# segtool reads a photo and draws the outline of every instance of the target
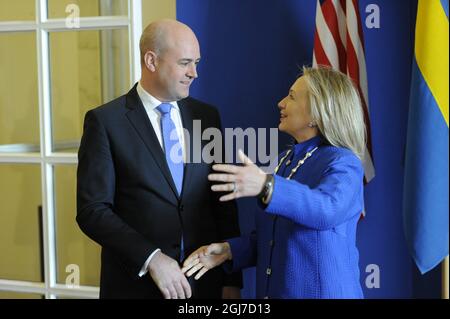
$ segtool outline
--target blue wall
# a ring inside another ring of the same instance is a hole
[[[311,64],[315,21],[316,0],[294,0],[268,1],[246,0],[182,0],[177,2],[177,18],[191,26],[198,36],[201,45],[202,61],[199,67],[199,79],[194,83],[191,94],[218,107],[221,113],[224,127],[277,127],[279,116],[276,104],[286,93],[298,74],[300,65]],[[360,10],[364,21],[366,16],[365,9],[368,4],[376,4],[380,7],[381,29],[367,29],[364,25],[374,157],[376,168],[376,177],[366,188],[366,206],[367,216],[360,224],[358,231],[358,245],[360,253],[361,280],[366,298],[409,298],[413,296],[413,277],[415,270],[405,243],[402,220],[402,198],[403,168],[410,80],[410,73],[413,49],[416,0],[378,1],[360,0]],[[252,210],[253,200],[239,201],[241,229],[245,234],[254,226]],[[377,264],[380,268],[381,287],[377,289],[369,289],[364,286],[367,264]],[[245,287],[242,296],[250,298],[254,296],[254,268],[245,272]],[[280,149],[290,139],[280,134]]]

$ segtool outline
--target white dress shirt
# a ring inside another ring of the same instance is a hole
[[[152,125],[162,149],[164,150],[163,141],[160,122],[161,118],[160,112],[156,109],[162,102],[157,99],[150,94],[142,87],[140,81],[137,86],[137,92],[141,100]],[[173,106],[170,112],[170,116],[175,125],[181,146],[183,154],[183,158],[186,159],[186,154],[185,149],[186,149],[184,132],[179,107],[176,101],[169,102]],[[141,277],[146,274],[148,270],[148,266],[152,258],[160,249],[156,249],[156,250],[152,252],[144,264],[140,271],[139,276]]]
[[[137,92],[143,104],[147,114],[150,120],[157,137],[162,148],[164,150],[161,128],[160,119],[161,121],[161,116],[160,112],[156,109],[162,102],[157,99],[147,92],[143,88],[139,82],[137,86]],[[184,131],[180,112],[179,107],[176,101],[168,102],[173,106],[170,112],[170,116],[175,125],[181,146],[183,153],[183,157],[185,160],[185,147],[186,149]]]

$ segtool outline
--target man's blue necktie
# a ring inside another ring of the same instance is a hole
[[[161,126],[163,141],[164,149],[166,160],[172,176],[175,185],[179,195],[181,194],[182,188],[183,178],[184,164],[182,160],[182,153],[178,153],[181,149],[180,140],[178,135],[176,129],[175,125],[170,116],[170,112],[173,104],[167,103],[161,103],[157,108],[161,115]],[[181,253],[180,260],[184,260],[184,244],[182,238],[181,243]]]

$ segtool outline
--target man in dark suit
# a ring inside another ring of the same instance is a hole
[[[216,108],[189,97],[189,87],[197,75],[196,67],[200,59],[199,45],[194,33],[188,26],[173,20],[162,20],[150,24],[143,32],[140,43],[142,76],[140,81],[125,95],[86,113],[80,149],[77,182],[77,221],[83,232],[102,246],[102,256],[100,298],[202,298],[239,297],[240,274],[225,275],[221,269],[209,272],[200,281],[188,281],[179,268],[183,258],[200,246],[239,235],[238,221],[235,203],[227,204],[219,202],[218,197],[211,190],[207,176],[211,169],[209,161],[192,162],[193,144],[206,143],[193,133],[193,120],[200,120],[202,130],[209,128],[221,129],[219,115]]]

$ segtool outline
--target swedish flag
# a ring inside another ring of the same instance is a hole
[[[412,72],[411,93],[408,126],[404,188],[404,222],[406,239],[411,253],[418,267],[422,273],[429,271],[441,262],[449,254],[449,143],[449,45],[448,0],[419,0],[416,24],[415,55]]]

